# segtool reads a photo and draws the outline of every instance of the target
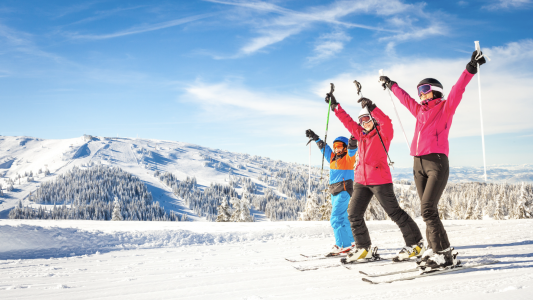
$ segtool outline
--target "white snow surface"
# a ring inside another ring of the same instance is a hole
[[[291,263],[284,258],[297,258],[302,254],[316,254],[329,250],[333,243],[333,234],[329,222],[267,222],[245,223],[168,222],[0,220],[0,299],[503,299],[531,299],[533,284],[533,220],[509,220],[443,221],[453,245],[459,253],[459,257],[465,264],[496,259],[501,263],[445,274],[387,284],[373,285],[363,282],[358,271],[384,272],[413,267],[414,262],[379,266],[371,264],[356,265],[352,271],[340,266],[302,272],[293,267],[338,263],[337,259]],[[368,224],[373,242],[383,256],[391,256],[403,246],[401,233],[392,221],[370,221]],[[425,225],[417,218],[421,230],[425,233]],[[394,274],[391,278],[407,276]]]

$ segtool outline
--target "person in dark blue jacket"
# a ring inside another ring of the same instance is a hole
[[[306,136],[316,142],[319,148],[324,155],[330,165],[330,182],[329,190],[331,194],[332,209],[330,223],[333,228],[335,239],[335,244],[331,250],[326,256],[337,256],[349,252],[354,245],[354,240],[347,212],[348,205],[353,191],[354,171],[354,166],[356,162],[357,144],[357,140],[340,136],[333,141],[333,149],[322,141],[311,129],[306,131]]]

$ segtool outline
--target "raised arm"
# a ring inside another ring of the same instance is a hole
[[[394,132],[392,122],[390,118],[378,108],[376,107],[371,112],[372,116],[376,121],[379,125],[379,127],[380,133],[383,139],[388,141],[389,143],[393,140]]]
[[[324,141],[323,141],[319,139],[319,140],[316,141],[317,145],[321,151],[321,153],[324,153],[325,150],[325,157],[329,164],[331,161],[331,156],[333,152],[329,145],[325,144]]]
[[[348,131],[352,134],[355,139],[359,140],[362,133],[362,127],[351,118],[345,111],[341,106],[342,105],[338,104],[335,110],[335,114],[337,117],[343,124]]]
[[[395,83],[391,86],[391,90],[394,94],[405,107],[416,117],[421,107],[421,105],[415,100],[406,92],[401,88],[399,87],[397,83]]]
[[[348,149],[348,156],[353,157],[355,156],[358,148],[358,142],[352,135],[349,140]]]
[[[445,104],[444,110],[449,116],[454,114],[456,110],[462,99],[462,97],[465,91],[466,87],[472,78],[473,78],[474,74],[470,73],[466,68],[462,73],[457,82],[452,88]]]
[[[415,100],[406,92],[401,88],[400,88],[396,82],[391,80],[386,76],[380,76],[380,80],[384,89],[389,88],[404,106],[416,117],[421,107],[421,105]]]

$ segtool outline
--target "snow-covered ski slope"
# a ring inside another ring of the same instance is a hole
[[[156,201],[168,211],[172,210],[181,214],[188,214],[189,220],[196,221],[206,220],[197,215],[185,205],[184,201],[176,197],[168,186],[164,185],[159,179],[153,176],[155,171],[173,173],[179,180],[195,176],[200,186],[208,186],[212,183],[227,184],[230,170],[233,175],[250,178],[259,188],[259,193],[267,184],[256,179],[263,174],[272,175],[264,166],[272,166],[278,169],[289,168],[295,165],[280,161],[275,161],[265,158],[219,150],[181,142],[146,139],[84,136],[78,138],[51,140],[29,137],[0,136],[0,182],[6,195],[0,198],[0,218],[7,218],[8,212],[22,199],[25,206],[31,203],[26,199],[30,192],[35,191],[41,182],[51,180],[56,176],[64,173],[76,166],[82,167],[92,163],[99,163],[116,166],[139,177],[146,185]],[[533,182],[533,165],[522,165],[520,166],[494,166],[489,168],[489,180],[495,182]],[[481,168],[451,167],[450,182],[482,181],[483,172]],[[14,179],[17,174],[23,174],[31,171],[34,175],[35,182],[28,182],[26,177],[16,181],[12,192],[6,192],[5,178]],[[396,168],[393,172],[394,179],[412,179],[412,170],[408,168]],[[252,210],[257,221],[268,220],[260,211]],[[38,173],[39,169],[49,169],[51,173],[48,177]],[[275,187],[271,186],[274,191],[283,196]],[[237,188],[240,194],[241,189]]]
[[[413,267],[414,263],[406,263],[377,266],[372,263],[356,265],[351,271],[341,266],[302,272],[295,269],[294,265],[332,264],[332,260],[322,260],[293,263],[286,261],[286,257],[298,257],[302,254],[315,254],[329,250],[333,242],[333,234],[329,222],[261,222],[253,223],[70,221],[0,220],[0,299],[291,299],[514,299],[531,299],[533,289],[533,219],[496,221],[490,220],[464,221],[443,221],[452,243],[464,264],[495,260],[501,263],[456,272],[387,284],[373,285],[363,282],[359,270],[373,273],[393,271]],[[392,221],[369,221],[368,225],[374,245],[378,246],[382,255],[391,256],[403,246],[401,233]],[[424,222],[417,218],[421,231],[425,232]],[[390,279],[413,274],[400,274],[386,277]]]
[[[277,165],[280,169],[291,165],[280,161],[274,161],[264,158],[218,150],[180,142],[140,139],[93,137],[83,137],[60,140],[49,140],[27,137],[14,137],[0,136],[0,176],[14,178],[18,174],[33,171],[35,182],[26,182],[26,177],[15,181],[15,190],[7,193],[6,197],[0,198],[0,218],[6,218],[9,210],[17,204],[20,198],[25,206],[30,203],[26,199],[30,192],[35,190],[41,182],[51,180],[57,175],[62,174],[76,166],[82,167],[92,163],[98,163],[116,166],[139,177],[147,186],[154,198],[166,209],[188,214],[189,220],[196,221],[206,220],[199,217],[172,193],[171,189],[154,176],[155,171],[172,173],[180,180],[194,176],[200,186],[208,186],[212,183],[227,183],[230,170],[233,175],[248,177],[258,183],[257,177],[263,173],[262,165]],[[38,169],[50,169],[51,175],[38,174]],[[266,220],[259,211],[253,211],[257,220]],[[5,192],[6,184],[0,180]]]

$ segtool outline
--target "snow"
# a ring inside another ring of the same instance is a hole
[[[507,220],[443,221],[452,243],[465,263],[496,259],[501,263],[457,272],[389,284],[371,285],[362,281],[358,270],[381,272],[410,268],[412,263],[395,264],[385,266],[359,265],[350,270],[340,266],[303,272],[296,270],[293,265],[331,264],[337,259],[291,263],[283,258],[324,252],[330,249],[334,240],[329,221],[300,222],[215,223],[203,222],[50,221],[30,220],[0,220],[0,299],[275,299],[502,299],[531,299],[533,280],[533,219],[523,220]],[[394,223],[387,221],[369,221],[368,225],[373,242],[384,256],[392,255],[403,246],[401,234]],[[421,231],[425,232],[424,222],[417,218]]]

